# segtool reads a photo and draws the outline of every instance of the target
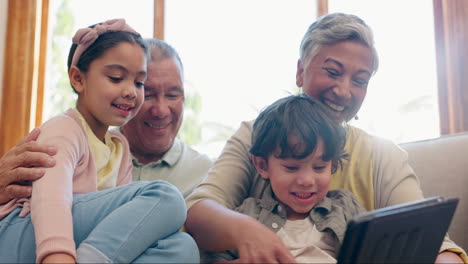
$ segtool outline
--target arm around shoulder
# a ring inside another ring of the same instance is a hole
[[[53,157],[57,151],[56,147],[37,143],[36,141],[40,133],[40,128],[36,128],[20,142],[0,158],[0,205],[8,202],[13,198],[25,198],[30,196],[32,190],[30,184],[25,184],[36,180],[44,176],[44,167],[51,167],[55,165],[55,160]]]

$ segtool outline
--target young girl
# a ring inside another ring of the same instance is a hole
[[[199,262],[198,250],[193,240],[185,233],[177,232],[183,225],[186,215],[185,202],[176,188],[166,182],[139,182],[131,184],[131,160],[128,143],[122,135],[108,130],[108,126],[121,126],[136,115],[143,102],[143,83],[146,78],[147,49],[140,35],[127,25],[123,19],[117,19],[79,30],[74,37],[68,60],[70,84],[78,94],[76,109],[71,109],[43,124],[38,142],[58,146],[56,157],[57,165],[47,170],[43,178],[33,183],[33,191],[29,207],[29,199],[17,199],[0,206],[0,262],[16,263],[23,262],[71,263],[76,262],[101,263],[160,262]],[[108,190],[96,192],[99,188]]]

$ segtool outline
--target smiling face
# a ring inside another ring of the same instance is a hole
[[[109,126],[119,126],[123,125],[135,116],[142,105],[143,99],[143,84],[146,78],[146,56],[140,45],[123,42],[109,49],[101,56],[90,63],[88,71],[84,73],[74,66],[70,69],[69,74],[72,85],[78,93],[77,109],[83,116],[97,137],[102,140]]]
[[[339,121],[348,121],[356,115],[359,110],[366,95],[368,83],[373,71],[373,57],[370,49],[361,43],[354,41],[342,41],[334,44],[327,45],[323,45],[316,56],[305,66],[300,60],[297,67],[296,80],[297,87],[303,87],[303,92],[325,104]]]
[[[132,153],[143,164],[158,160],[170,149],[181,125],[183,117],[184,98],[183,77],[180,66],[176,60],[172,58],[168,58],[157,62],[151,61],[148,64],[148,78],[145,83],[145,100],[141,109],[137,116],[123,127],[123,131],[129,141]]]
[[[322,158],[324,150],[323,141],[319,139],[313,152],[303,159],[297,159],[289,158],[281,159],[276,157],[275,154],[270,155],[266,161],[262,157],[253,156],[253,160],[257,170],[264,179],[269,179],[274,193],[276,197],[286,208],[288,220],[294,220],[303,219],[307,217],[314,206],[326,196],[330,182],[331,176],[331,161],[323,161]]]

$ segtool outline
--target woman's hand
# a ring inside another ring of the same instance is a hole
[[[284,245],[279,237],[273,232],[256,220],[246,215],[233,211],[214,201],[210,200],[202,200],[193,205],[189,210],[185,227],[194,238],[201,249],[216,252],[231,249],[237,249],[239,254],[239,259],[226,263],[295,263],[295,259]]]
[[[44,168],[37,168],[40,167],[53,167],[55,164],[55,160],[51,157],[57,153],[56,147],[42,145],[35,142],[40,134],[40,130],[36,128],[18,144],[5,154],[0,160],[0,205],[7,202],[14,198],[30,197],[32,190],[31,183],[43,176],[45,172]]]
[[[463,259],[457,254],[454,253],[449,251],[444,251],[440,253],[439,253],[436,259],[435,263],[464,263]]]

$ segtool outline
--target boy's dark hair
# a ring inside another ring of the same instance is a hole
[[[76,65],[80,71],[85,72],[89,71],[89,66],[91,62],[103,55],[107,50],[118,45],[119,43],[124,42],[134,44],[138,44],[143,50],[147,58],[149,58],[149,50],[145,42],[142,37],[136,34],[124,31],[116,31],[112,32],[107,32],[103,34],[99,35],[95,42],[88,47],[81,55]],[[76,44],[72,44],[69,53],[67,63],[68,71],[70,70],[73,56],[78,45]],[[93,28],[98,24],[94,24],[96,25],[89,26],[89,28]],[[72,87],[76,93],[73,86]]]
[[[323,140],[324,149],[323,158],[324,161],[332,161],[332,174],[342,165],[342,159],[346,158],[344,151],[346,136],[345,128],[331,117],[329,110],[318,101],[305,95],[293,95],[278,100],[263,110],[256,119],[253,125],[251,154],[267,160],[269,156],[279,150],[278,159],[289,158],[301,159],[306,157],[312,153],[316,147],[319,137]],[[290,139],[293,135],[297,141],[291,142]]]

